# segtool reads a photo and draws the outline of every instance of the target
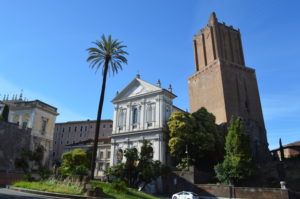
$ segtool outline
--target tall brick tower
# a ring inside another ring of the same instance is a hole
[[[245,66],[240,31],[235,29],[231,26],[226,26],[225,23],[219,23],[214,12],[209,19],[208,24],[195,35],[193,43],[194,47],[195,65],[195,73],[189,77],[188,83],[189,87],[190,108],[191,112],[197,111],[199,108],[204,107],[215,115],[217,124],[228,123],[232,116],[244,119],[246,132],[250,135],[252,150],[256,160],[260,162],[268,159],[269,153],[264,122],[255,72],[255,70]]]

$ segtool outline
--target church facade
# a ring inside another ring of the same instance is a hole
[[[177,96],[172,93],[171,85],[168,90],[161,88],[160,81],[155,85],[149,83],[143,80],[138,76],[130,82],[128,86],[121,91],[112,101],[114,105],[114,110],[113,129],[111,137],[111,152],[110,165],[112,166],[125,161],[123,156],[124,152],[127,148],[136,148],[138,152],[140,152],[143,140],[149,140],[152,145],[153,151],[153,160],[158,160],[166,164],[166,144],[163,137],[163,130],[170,115],[176,108],[173,107],[173,99]]]

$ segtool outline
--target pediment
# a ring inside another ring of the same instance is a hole
[[[138,78],[135,78],[132,82],[119,93],[112,101],[112,102],[134,97],[143,95],[157,91],[161,91],[162,90],[161,88],[149,83],[142,80]]]

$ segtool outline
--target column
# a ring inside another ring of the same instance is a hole
[[[145,112],[146,109],[145,102],[144,98],[143,101],[141,103],[141,107],[140,122],[140,129],[144,129],[145,127],[145,121],[146,123],[145,118],[145,114],[146,110]]]
[[[130,123],[131,109],[131,103],[129,103],[125,106],[127,107],[126,114],[126,119],[125,117],[126,121],[126,131],[130,131]]]
[[[118,132],[118,116],[119,112],[118,109],[119,111],[118,105],[115,105],[114,110],[113,126],[112,134],[113,132],[113,134],[117,132]]]

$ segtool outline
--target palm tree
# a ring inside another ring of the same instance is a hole
[[[128,46],[123,45],[120,41],[112,39],[110,34],[107,39],[103,34],[100,41],[91,42],[96,45],[96,47],[88,48],[89,57],[87,58],[87,62],[90,62],[90,68],[97,70],[102,67],[103,80],[102,81],[102,86],[99,105],[98,110],[95,135],[94,142],[92,157],[91,168],[91,179],[94,179],[94,172],[96,163],[96,159],[98,140],[99,136],[100,124],[104,99],[106,84],[106,80],[108,71],[112,71],[114,75],[120,70],[122,70],[122,65],[123,63],[127,64],[127,59],[123,56],[129,54],[122,49]]]

